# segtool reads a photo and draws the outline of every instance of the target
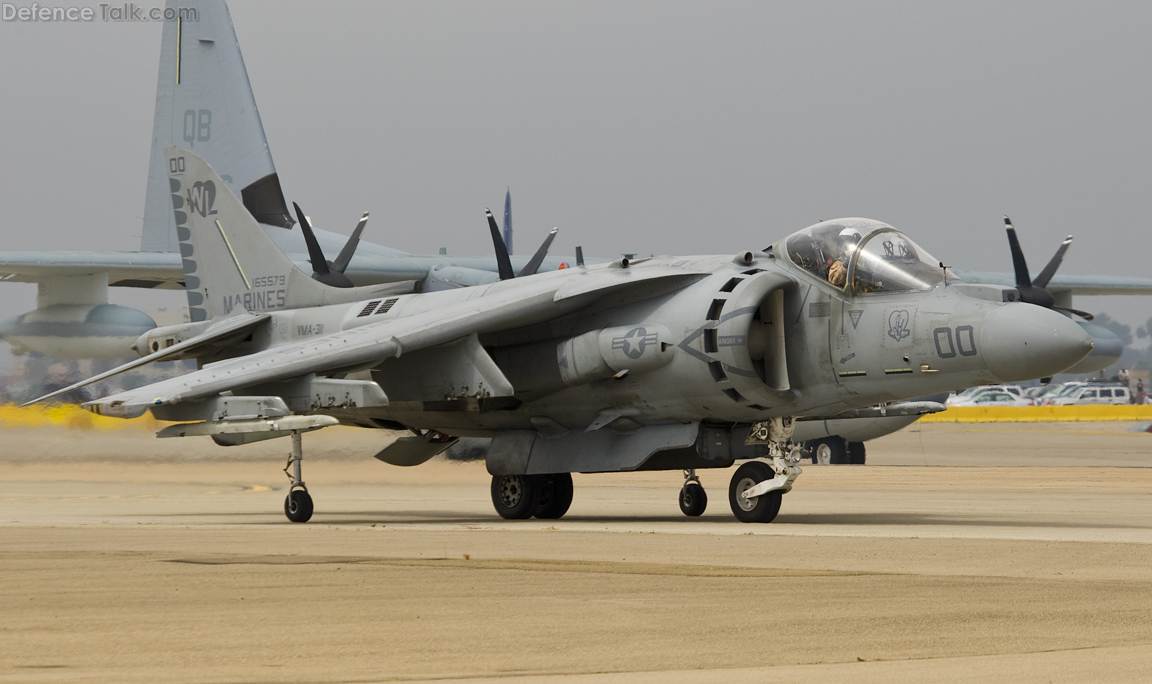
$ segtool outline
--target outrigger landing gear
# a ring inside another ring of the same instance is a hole
[[[691,517],[697,517],[703,514],[707,506],[707,495],[694,469],[684,469],[685,482],[680,492],[680,508],[685,515]]]
[[[290,521],[300,523],[306,522],[311,518],[313,511],[313,502],[302,479],[301,471],[302,449],[302,433],[295,430],[291,432],[292,450],[287,464],[284,470],[290,481],[290,487],[284,506],[285,514]]]
[[[794,428],[794,419],[790,417],[777,417],[753,425],[746,443],[750,445],[767,445],[771,462],[751,461],[738,468],[731,481],[729,491],[730,506],[736,518],[743,522],[771,522],[779,512],[782,495],[791,490],[794,481],[802,471],[796,464],[801,460],[803,451],[791,439]]]

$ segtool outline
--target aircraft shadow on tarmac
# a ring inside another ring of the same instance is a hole
[[[615,516],[567,515],[559,521],[545,519],[503,520],[495,515],[470,516],[447,511],[416,510],[412,511],[341,511],[325,513],[314,518],[311,525],[418,525],[422,523],[488,526],[499,523],[519,527],[553,526],[557,523],[598,524],[644,524],[671,523],[685,526],[724,523],[736,526],[746,526],[749,532],[760,530],[768,531],[781,525],[830,526],[913,526],[995,528],[1144,529],[1148,526],[1120,524],[1113,522],[1084,520],[1071,513],[1068,519],[993,519],[970,517],[948,517],[925,512],[912,512],[860,514],[842,513],[781,514],[771,525],[761,526],[738,522],[727,513],[706,514],[698,518],[688,518],[682,515],[652,516]],[[264,520],[271,512],[237,512],[220,511],[196,513],[196,517],[214,518],[217,524],[258,525],[280,526],[291,524],[283,520]],[[189,515],[182,513],[166,513],[150,516],[160,518],[180,518]]]

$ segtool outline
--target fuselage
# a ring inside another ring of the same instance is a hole
[[[855,285],[839,286],[796,263],[785,240],[767,251],[729,256],[654,257],[627,265],[614,264],[538,274],[528,281],[516,280],[451,291],[404,295],[342,305],[272,312],[272,318],[250,341],[229,351],[230,357],[371,325],[386,329],[390,322],[428,314],[462,315],[488,298],[522,291],[527,299],[601,269],[618,268],[623,279],[649,271],[683,272],[684,279],[624,291],[619,298],[606,297],[592,306],[569,310],[559,304],[552,320],[513,329],[477,330],[479,343],[514,389],[509,397],[469,380],[471,369],[453,360],[461,355],[449,347],[424,348],[385,359],[357,375],[377,381],[389,398],[386,406],[330,411],[342,421],[363,426],[435,429],[457,435],[483,435],[502,430],[558,429],[583,430],[606,418],[620,431],[651,424],[682,423],[746,424],[773,416],[833,416],[847,409],[975,385],[1032,378],[1070,366],[1090,351],[1091,341],[1076,325],[1060,314],[1000,297],[1001,292],[930,277],[911,288],[894,287],[898,273],[888,278],[887,291],[865,291],[862,268],[853,262]],[[868,239],[907,240],[884,224],[866,224]]]

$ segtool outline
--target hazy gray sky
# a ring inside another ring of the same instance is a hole
[[[284,190],[324,228],[348,233],[364,209],[373,212],[366,238],[410,251],[489,252],[482,209],[501,205],[506,185],[512,187],[518,251],[530,251],[552,226],[561,227],[554,254],[582,244],[587,253],[715,253],[762,247],[819,219],[867,215],[906,230],[934,256],[960,268],[1011,270],[1001,215],[1012,216],[1035,274],[1067,233],[1077,237],[1061,272],[1152,276],[1152,166],[1151,3],[1141,2],[477,2],[302,3],[233,1],[231,12]],[[0,23],[0,204],[4,209],[2,249],[135,249],[139,246],[161,26],[96,22],[82,25]],[[1140,324],[1152,314],[1152,298],[1078,299],[1076,305]],[[5,314],[33,307],[34,287],[0,285]]]

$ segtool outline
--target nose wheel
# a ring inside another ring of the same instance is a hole
[[[312,500],[302,479],[302,433],[294,430],[291,434],[292,450],[288,462],[284,470],[290,481],[289,491],[284,504],[284,511],[287,518],[292,522],[301,523],[307,522],[311,517],[314,509]]]
[[[686,516],[697,517],[703,514],[707,506],[707,495],[694,469],[686,469],[684,473],[685,481],[680,492],[679,501],[681,510]]]

